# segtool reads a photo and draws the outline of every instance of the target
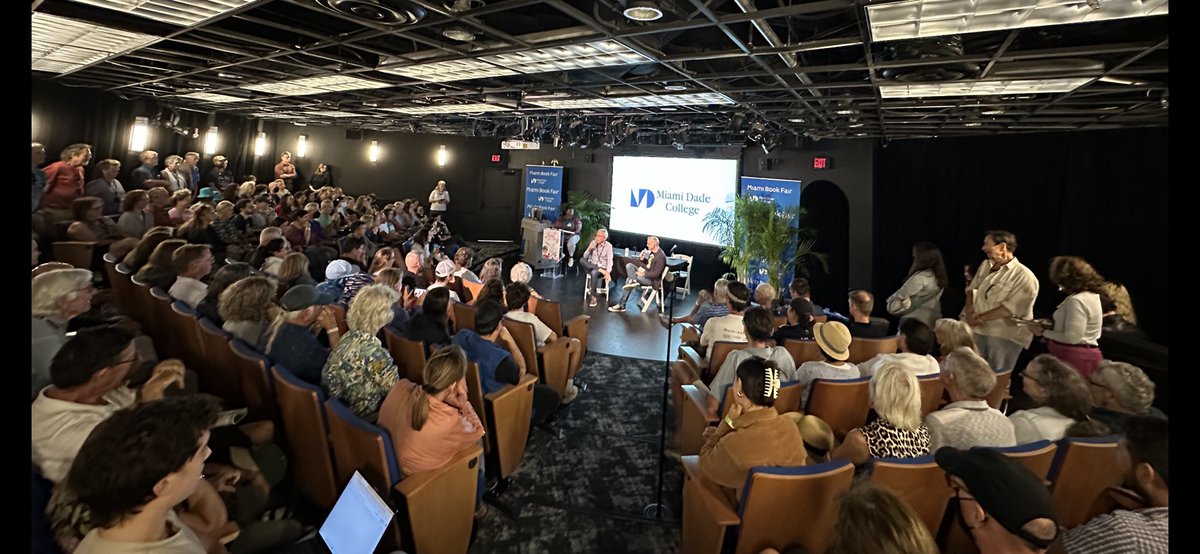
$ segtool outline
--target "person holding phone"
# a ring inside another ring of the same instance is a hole
[[[288,290],[281,298],[279,304],[282,309],[271,324],[265,336],[265,351],[272,360],[285,367],[298,377],[310,383],[320,385],[321,371],[329,356],[331,348],[335,346],[341,337],[341,332],[331,304],[335,301],[331,295],[322,292],[310,285],[297,285]],[[323,330],[327,334],[329,346],[322,345],[316,334]]]
[[[981,249],[988,259],[981,265],[968,286],[962,320],[973,328],[980,353],[994,369],[1013,369],[1021,350],[1029,348],[1034,334],[1028,326],[1018,324],[1012,318],[1033,319],[1033,306],[1040,284],[1032,271],[1018,261],[1014,254],[1017,246],[1015,235],[1009,231],[993,230],[985,234]]]

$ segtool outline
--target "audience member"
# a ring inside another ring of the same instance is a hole
[[[165,167],[159,173],[159,179],[166,182],[165,187],[170,191],[178,190],[187,188],[188,179],[183,170],[191,168],[181,168],[183,161],[183,157],[176,155],[171,155],[164,159]]]
[[[870,317],[874,304],[874,297],[869,291],[859,289],[851,292],[849,296],[849,303],[850,320],[846,325],[853,337],[873,339],[887,336],[887,330],[885,326],[873,324]]]
[[[41,201],[41,210],[48,225],[68,220],[72,217],[71,208],[72,202],[83,195],[84,181],[84,167],[90,163],[92,156],[91,146],[83,143],[68,145],[60,154],[60,160],[52,163],[42,168],[45,178],[45,186]]]
[[[172,224],[179,225],[190,220],[194,215],[190,209],[193,199],[192,194],[186,190],[178,190],[170,195],[170,204],[172,207],[168,211],[168,215]]]
[[[524,359],[514,340],[502,323],[505,311],[501,304],[493,300],[485,300],[476,306],[475,329],[459,329],[451,343],[462,348],[470,361],[476,363],[479,369],[481,385],[484,396],[500,391],[507,385],[517,385],[527,372]],[[537,382],[534,386],[532,423],[536,425],[543,424],[561,402],[560,394],[546,385]]]
[[[372,285],[363,289],[352,301],[346,317],[349,332],[336,343],[321,373],[321,384],[329,393],[331,397],[339,399],[358,416],[373,420],[381,402],[399,379],[398,370],[390,354],[377,337],[380,330],[390,322],[393,316],[392,306],[400,296],[395,290],[383,285]]]
[[[930,531],[913,509],[903,500],[885,488],[874,485],[871,481],[863,479],[856,482],[846,491],[839,495],[837,502],[837,519],[833,529],[833,537],[827,554],[938,554],[939,550]]]
[[[262,276],[250,276],[232,283],[218,296],[218,312],[223,322],[222,329],[256,349],[262,350],[262,340],[267,326],[275,316],[279,308],[275,304],[276,286],[270,278]]]
[[[310,260],[303,253],[295,252],[291,252],[284,257],[278,271],[277,278],[280,286],[284,287],[284,291],[298,285],[305,285],[316,286],[316,281],[311,277],[310,270]]]
[[[766,307],[773,313],[776,308],[777,300],[777,293],[775,288],[769,283],[763,282],[755,287],[754,296],[754,304]]]
[[[781,381],[793,381],[796,377],[796,367],[791,354],[782,346],[770,346],[768,342],[771,338],[770,334],[773,323],[773,317],[767,306],[757,305],[747,309],[743,317],[744,332],[748,343],[746,348],[732,351],[727,357],[708,386],[712,393],[708,398],[709,412],[715,415],[725,398],[726,387],[731,386],[736,378],[738,366],[745,360],[754,357],[762,358],[770,361],[779,372]]]
[[[194,309],[204,300],[207,295],[208,285],[200,280],[206,277],[211,271],[215,259],[208,245],[200,244],[189,244],[176,250],[172,258],[172,265],[178,275],[175,282],[169,290],[169,294],[174,298],[184,302]]]
[[[155,151],[151,150],[145,150],[139,154],[140,166],[132,170],[130,181],[130,189],[143,189],[148,188],[145,182],[157,179],[159,175],[157,168],[159,154]]]
[[[464,281],[475,283],[482,283],[481,279],[469,268],[473,265],[475,252],[472,248],[466,247],[461,247],[455,253],[454,260],[455,268],[453,275]]]
[[[581,365],[582,351],[581,341],[577,338],[560,336],[546,325],[534,314],[528,311],[529,300],[531,295],[531,288],[520,282],[513,282],[505,288],[506,309],[508,310],[505,317],[512,320],[532,324],[534,331],[535,346],[540,347],[550,344],[563,343],[568,357],[568,369],[567,382],[563,397],[563,403],[569,403],[575,399],[579,392],[578,388],[574,383],[574,379]]]
[[[493,279],[502,279],[502,271],[503,261],[499,258],[494,257],[486,260],[480,273],[479,278],[481,282],[486,283]],[[412,272],[411,266],[409,271]]]
[[[846,326],[838,321],[815,323],[813,329],[814,339],[824,357],[824,361],[810,361],[802,363],[797,369],[796,379],[807,389],[815,379],[843,380],[860,378],[861,374],[856,365],[846,361],[849,356],[849,346],[852,340],[850,333]]]
[[[174,232],[174,228],[163,226],[156,226],[149,229],[142,237],[137,246],[126,255],[123,260],[124,265],[131,271],[138,272],[148,261],[150,257],[159,244],[171,238]]]
[[[948,482],[953,492],[953,502],[949,509],[956,511],[958,523],[973,540],[981,554],[1014,553],[1036,554],[1044,552],[1058,536],[1058,526],[1050,493],[1041,478],[1021,464],[995,449],[982,447],[960,450],[950,447],[943,447],[936,452],[935,458],[939,466],[946,471]]]
[[[1085,379],[1089,378],[1096,366],[1104,358],[1097,343],[1102,333],[1103,311],[1100,300],[1100,294],[1104,289],[1105,281],[1084,259],[1074,256],[1056,256],[1051,259],[1049,273],[1051,283],[1068,296],[1058,305],[1053,315],[1053,325],[1048,328],[1036,324],[1029,326],[1034,335],[1042,336],[1049,352],[1078,370]]]
[[[1033,319],[1033,305],[1038,293],[1039,283],[1032,271],[1018,261],[1014,254],[1017,247],[1016,238],[1011,232],[998,230],[986,232],[982,248],[987,258],[980,266],[968,285],[966,302],[962,320],[972,327],[980,353],[994,369],[1012,369],[1021,351],[1028,348],[1034,338],[1030,327],[1016,323],[1012,318]]]
[[[429,290],[422,298],[421,311],[410,319],[404,334],[409,339],[422,342],[425,346],[427,352],[451,342],[451,334],[449,312],[450,291],[444,287]]]
[[[1105,360],[1099,363],[1095,371],[1089,379],[1091,393],[1095,404],[1090,417],[1104,424],[1114,433],[1120,433],[1124,431],[1128,419],[1137,416],[1148,416],[1166,419],[1166,415],[1160,410],[1152,405],[1155,395],[1155,385],[1140,368],[1124,362]]]
[[[164,187],[155,187],[147,190],[147,197],[149,201],[149,206],[148,210],[152,215],[155,226],[173,226],[177,224],[171,220],[168,208],[172,207],[172,193],[168,192]]]
[[[510,271],[510,283],[522,283],[529,287],[531,297],[540,299],[543,297],[529,284],[532,279],[533,273],[532,268],[527,264],[523,262],[516,262]]]
[[[728,314],[720,317],[712,317],[705,323],[699,339],[699,346],[702,354],[706,355],[709,345],[718,341],[746,342],[743,320],[744,312],[749,305],[750,299],[750,291],[746,285],[737,281],[728,283],[727,294],[727,302]]]
[[[249,264],[242,262],[234,262],[223,267],[215,273],[208,287],[205,297],[196,307],[197,315],[207,318],[219,326],[223,325],[224,321],[219,312],[219,297],[224,290],[237,281],[253,275],[254,271]]]
[[[260,271],[269,275],[277,277],[281,268],[285,258],[289,255],[290,249],[288,241],[281,238],[271,240],[264,245],[257,248],[254,253],[250,262],[253,267],[257,267]]]
[[[462,302],[461,298],[455,291],[450,288],[452,276],[455,265],[453,261],[447,260],[443,260],[437,264],[435,271],[435,281],[428,286],[426,290],[432,290],[440,288],[446,288],[449,293],[450,300],[457,302]]]
[[[133,237],[139,239],[143,238],[147,231],[154,227],[154,220],[152,214],[148,212],[149,201],[146,190],[135,190],[126,194],[121,202],[121,213],[117,222],[118,229],[126,236]]]
[[[331,347],[336,347],[341,335],[333,310],[331,297],[318,291],[312,285],[298,285],[289,289],[279,301],[281,309],[268,329],[264,342],[264,350],[272,361],[281,365],[303,380],[320,386],[322,370],[330,356],[330,347],[323,346],[315,334],[324,329]]]
[[[57,353],[67,341],[66,333],[70,320],[89,311],[91,307],[91,301],[96,292],[92,282],[92,272],[84,269],[60,269],[35,276],[31,282],[31,399],[51,382],[51,363]]]
[[[961,321],[948,318],[940,318],[935,322],[934,333],[938,343],[939,356],[943,358],[956,349],[962,347],[968,348],[978,354],[979,350],[975,342],[973,332],[970,326]]]
[[[717,426],[704,429],[705,442],[699,452],[699,468],[704,477],[727,489],[736,489],[731,499],[740,498],[750,470],[755,467],[774,466],[804,466],[806,459],[806,452],[798,428],[789,419],[781,418],[774,407],[781,383],[779,369],[770,361],[757,357],[744,359],[737,367],[732,390],[734,397],[728,412]]]
[[[782,345],[787,340],[812,340],[813,336],[812,332],[813,320],[812,312],[813,308],[810,302],[801,298],[793,298],[787,307],[787,323],[779,327],[771,337],[778,345]]]
[[[67,228],[67,236],[69,240],[95,243],[97,249],[102,253],[106,251],[118,258],[122,258],[137,245],[139,239],[126,236],[114,222],[109,217],[102,215],[103,205],[101,199],[91,196],[84,196],[73,200],[72,209],[74,220]]]
[[[888,313],[905,318],[917,318],[931,328],[935,325],[936,320],[942,316],[941,311],[940,299],[949,282],[941,252],[937,246],[928,242],[917,242],[912,249],[913,260],[906,280],[900,289],[887,298],[886,306]]]
[[[862,465],[872,458],[912,458],[930,454],[930,431],[921,421],[921,393],[917,377],[898,363],[884,363],[870,381],[869,393],[870,405],[879,416],[871,423],[848,432],[843,443],[831,453],[831,459],[846,458],[857,466]]]
[[[120,170],[120,161],[113,159],[106,159],[98,162],[94,173],[95,178],[84,185],[83,195],[99,198],[102,203],[103,215],[108,216],[119,215],[126,191],[116,178]]]
[[[964,347],[959,347],[947,355],[944,368],[940,377],[950,401],[944,408],[926,415],[925,424],[930,434],[930,449],[935,452],[944,445],[962,449],[978,446],[997,447],[1013,446],[1017,444],[1013,424],[1002,412],[989,406],[986,398],[996,385],[996,375],[984,359],[971,349]]]
[[[1166,553],[1169,549],[1168,441],[1169,437],[1167,420],[1151,417],[1133,417],[1128,420],[1118,447],[1117,462],[1124,475],[1123,484],[1134,498],[1131,506],[1102,514],[1083,524],[1066,531],[1061,539],[1067,554],[1132,553]]]
[[[187,244],[185,240],[172,238],[163,241],[154,249],[146,263],[134,276],[137,280],[145,283],[149,286],[159,288],[165,291],[170,289],[177,277],[172,263],[174,252]]]
[[[1086,421],[1092,409],[1092,398],[1087,383],[1075,369],[1050,354],[1041,354],[1029,362],[1022,375],[1023,390],[1037,407],[1018,411],[1008,417],[1013,423],[1018,445],[1042,440],[1058,441],[1069,433],[1069,429],[1077,423]]]
[[[501,304],[505,304],[505,290],[503,282],[498,278],[485,281],[479,295],[473,299],[472,304],[477,305],[486,300],[494,300]]]
[[[716,317],[721,317],[729,314],[728,295],[728,285],[730,281],[722,278],[716,280],[713,287],[713,292],[710,296],[707,290],[700,290],[697,294],[697,301],[689,315],[675,318],[674,323],[694,323],[696,327],[702,330],[709,319]]]
[[[887,362],[897,363],[918,376],[937,374],[941,371],[938,361],[929,353],[933,351],[936,340],[933,330],[920,319],[916,318],[904,318],[900,321],[898,337],[898,353],[880,354],[858,365],[859,370],[862,376],[870,376],[874,374],[876,368]]]
[[[794,279],[789,285],[789,291],[793,298],[802,298],[809,301],[812,305],[814,315],[822,315],[824,312],[824,308],[812,301],[811,294],[811,288],[807,278],[799,277]]]

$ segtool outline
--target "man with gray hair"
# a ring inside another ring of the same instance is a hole
[[[1033,320],[1033,305],[1039,289],[1039,282],[1034,273],[1018,261],[1014,254],[1017,246],[1014,233],[1002,230],[986,232],[981,249],[987,258],[980,266],[968,286],[962,320],[973,328],[980,354],[996,369],[1013,369],[1022,350],[1029,348],[1034,337],[1029,326],[1018,324],[1013,318]]]
[[[1123,433],[1128,419],[1137,416],[1146,416],[1166,419],[1166,415],[1160,410],[1152,406],[1155,396],[1155,385],[1140,368],[1128,363],[1109,360],[1102,360],[1089,379],[1092,395],[1095,405],[1091,414],[1092,418],[1105,424],[1114,433]]]
[[[159,173],[156,169],[159,155],[156,151],[150,150],[144,150],[139,156],[142,165],[134,169],[131,174],[129,190],[146,189],[145,181],[157,179]]]
[[[1016,439],[1013,424],[1002,412],[989,406],[985,398],[996,385],[995,373],[985,360],[969,348],[959,346],[946,357],[945,366],[940,376],[951,402],[942,409],[931,413],[925,419],[925,424],[930,433],[930,451],[934,452],[947,445],[961,450],[978,446],[991,447],[1016,446]]]
[[[585,294],[589,302],[589,307],[594,307],[598,304],[595,295],[595,290],[604,278],[606,287],[611,281],[611,272],[613,259],[612,244],[607,242],[608,232],[606,228],[599,228],[593,240],[582,255],[580,262],[581,266],[590,273],[592,285]]]
[[[32,396],[36,396],[40,390],[51,383],[50,366],[55,355],[67,341],[67,327],[70,320],[89,311],[95,291],[92,281],[92,272],[84,269],[58,269],[34,277],[31,284],[31,314]]]
[[[609,307],[610,312],[624,312],[629,298],[633,290],[639,286],[653,286],[657,288],[666,268],[666,257],[660,246],[660,242],[657,236],[648,236],[646,240],[647,250],[643,251],[636,263],[627,263],[626,268],[628,279],[627,283],[623,286],[624,292],[621,299],[615,304]]]

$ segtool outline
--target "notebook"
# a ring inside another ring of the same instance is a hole
[[[343,554],[371,554],[375,549],[394,515],[393,511],[360,474],[356,471],[320,529],[317,537],[305,542],[291,552]]]

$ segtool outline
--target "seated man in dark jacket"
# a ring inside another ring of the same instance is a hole
[[[641,285],[652,285],[656,288],[660,285],[660,281],[666,268],[666,256],[659,246],[659,239],[655,236],[648,236],[647,241],[647,251],[642,253],[637,263],[626,263],[626,269],[629,280],[624,286],[624,293],[621,299],[615,304],[609,307],[610,312],[624,312],[629,297],[634,289]]]

